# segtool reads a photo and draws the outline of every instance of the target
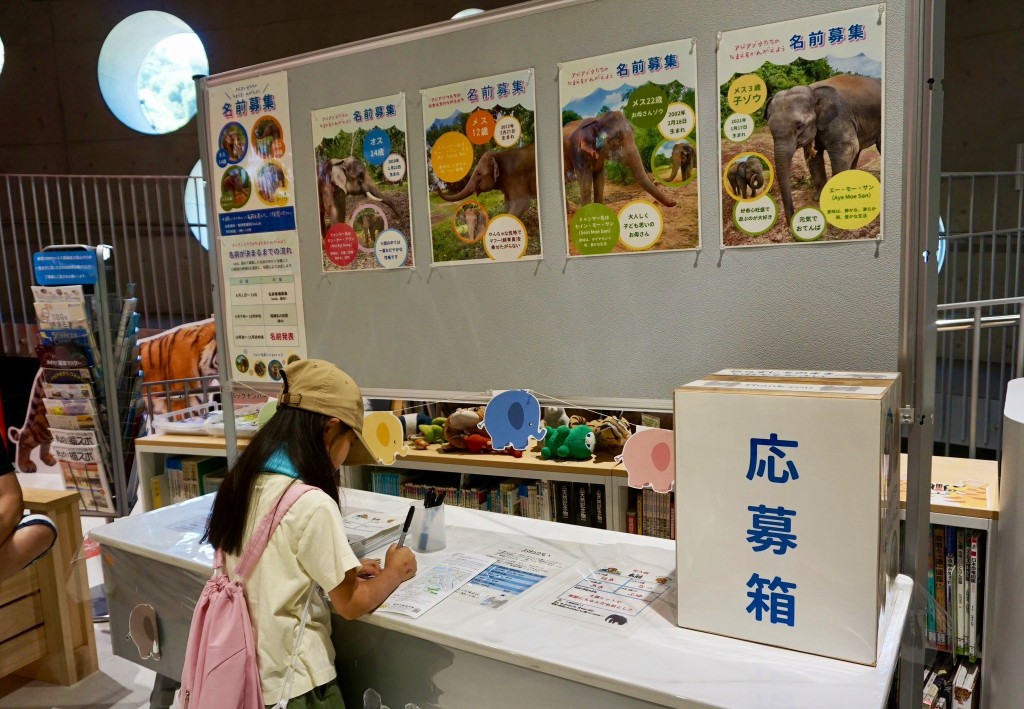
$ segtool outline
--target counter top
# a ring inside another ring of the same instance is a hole
[[[622,624],[552,613],[552,600],[564,596],[595,571],[621,566],[675,576],[675,550],[671,541],[446,506],[447,550],[418,556],[420,578],[429,576],[431,568],[454,552],[489,553],[500,547],[532,548],[562,559],[565,567],[502,603],[486,605],[457,593],[415,620],[378,612],[361,621],[510,664],[566,678],[666,706],[680,707],[857,708],[884,706],[895,665],[913,583],[901,575],[884,635],[877,667],[870,667],[688,630],[675,626],[677,595],[675,582],[645,610]],[[209,573],[213,555],[209,547],[199,543],[213,496],[207,496],[142,515],[125,518],[91,532],[97,542],[186,569]],[[402,514],[409,502],[398,498],[345,488],[342,492],[343,506]]]

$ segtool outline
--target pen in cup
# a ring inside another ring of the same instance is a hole
[[[401,534],[397,543],[397,547],[402,547],[403,545],[411,525],[415,510],[415,506],[410,506],[406,519],[403,526]]]

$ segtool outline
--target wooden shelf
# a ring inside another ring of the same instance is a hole
[[[524,476],[535,474],[542,476],[553,474],[598,476],[627,478],[626,468],[615,462],[611,454],[602,452],[589,461],[571,461],[541,460],[539,448],[525,451],[523,457],[518,459],[504,454],[478,454],[458,452],[442,452],[439,445],[432,445],[426,450],[410,450],[410,454],[396,459],[395,465],[402,468],[412,468],[421,467],[433,470],[442,470],[444,466],[485,468],[493,470],[495,474],[505,474]]]
[[[222,437],[199,435],[158,434],[137,438],[135,442],[136,450],[142,450],[149,453],[177,452],[188,453],[201,453],[209,451],[226,454],[226,440]],[[237,438],[239,448],[244,448],[249,439]]]
[[[941,514],[994,520],[998,519],[998,465],[996,461],[934,456],[932,460],[932,482],[958,486],[963,484],[963,488],[945,493],[931,491],[931,515]],[[907,454],[901,454],[900,460],[901,470],[900,492],[901,508],[906,508],[906,482]]]

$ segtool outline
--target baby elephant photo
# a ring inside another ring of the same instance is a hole
[[[761,160],[755,156],[751,155],[745,159],[740,159],[730,165],[728,169],[727,176],[735,196],[744,199],[755,197],[760,189],[764,187],[766,183],[763,164]]]

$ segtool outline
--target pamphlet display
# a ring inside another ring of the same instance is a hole
[[[364,270],[406,268],[413,266],[407,144],[405,95],[400,94],[311,111],[311,120],[319,198],[318,202],[321,233],[322,266],[324,273]]]
[[[281,370],[290,362],[305,356],[306,348],[298,243],[295,221],[295,199],[287,74],[280,72],[208,89],[207,101],[210,108],[210,182],[219,231],[220,265],[225,292],[228,357],[235,369],[231,378],[243,382],[281,382]]]
[[[882,151],[884,118],[885,4],[721,33],[718,55],[718,79],[720,86],[720,153],[723,247],[882,239]]]
[[[891,375],[882,380],[859,381],[822,379],[815,382],[777,381],[759,376],[697,380],[675,391],[676,440],[676,490],[686,492],[677,496],[679,582],[678,624],[684,627],[870,665],[877,661],[878,639],[898,565],[899,379]]]
[[[575,256],[636,253],[700,248],[696,103],[696,56],[694,39],[685,39],[559,64],[559,76],[568,255]]]
[[[503,262],[540,259],[542,255],[536,167],[534,70],[527,69],[424,90],[421,95],[426,136],[427,170],[434,264]]]

